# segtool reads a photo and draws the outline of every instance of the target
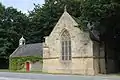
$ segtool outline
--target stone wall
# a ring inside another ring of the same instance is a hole
[[[77,58],[74,57],[71,62],[65,63],[59,61],[59,58],[53,59],[44,59],[43,72],[54,73],[60,73],[75,74],[90,75],[95,75],[93,67],[93,58],[79,58],[75,57]]]
[[[93,50],[94,62],[94,66],[95,74],[99,74],[103,73],[101,74],[106,73],[106,69],[105,65],[106,67],[105,62],[105,58],[104,45],[99,43],[95,41],[93,41]]]
[[[93,61],[93,44],[90,38],[89,39],[89,34],[87,32],[83,32],[83,31],[76,27],[74,26],[78,26],[78,25],[72,17],[66,12],[64,12],[60,19],[49,36],[46,37],[45,40],[43,52],[43,71],[53,73],[64,73],[81,74],[85,74],[92,75],[94,74]],[[67,63],[61,63],[61,43],[59,42],[61,42],[60,38],[61,40],[61,35],[64,30],[67,30],[69,32],[71,39],[71,49],[72,57],[72,61]],[[67,67],[64,66],[67,65]]]
[[[31,71],[42,71],[43,65],[43,64],[39,62],[34,62],[36,63],[32,63],[31,66]]]

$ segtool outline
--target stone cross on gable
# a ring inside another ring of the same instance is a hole
[[[64,8],[64,12],[67,12],[67,5],[65,5]]]

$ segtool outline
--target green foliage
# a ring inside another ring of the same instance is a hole
[[[5,8],[0,2],[0,57],[8,59],[10,54],[18,47],[18,42],[21,36],[23,35],[27,38],[26,36],[28,36],[28,32],[30,31],[28,29],[29,25],[28,27],[29,20],[27,16],[19,11],[16,10],[18,9],[15,9],[12,7]]]
[[[40,61],[38,62],[42,63],[42,57],[38,56],[29,56],[25,57],[11,57],[9,60],[9,65],[10,63],[9,68],[12,72],[13,71],[20,70],[24,68],[26,60],[27,61],[31,61],[29,62],[34,63]]]
[[[113,26],[115,27],[116,22],[120,21],[119,20],[119,18],[120,10],[119,12],[120,6],[120,1],[116,0],[84,0],[86,1],[82,0],[80,1],[82,1],[81,4],[81,11],[82,13],[80,17],[82,17],[84,21],[82,22],[85,23],[85,21],[88,22],[94,23],[96,28],[97,28],[99,32],[104,33],[105,33],[107,29],[108,31],[110,27],[112,30]],[[119,25],[119,23],[116,24]]]

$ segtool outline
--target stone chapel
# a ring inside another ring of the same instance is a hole
[[[41,71],[49,73],[53,73],[70,74],[75,74],[92,75],[103,74],[117,72],[120,70],[119,68],[119,64],[116,62],[119,62],[119,59],[118,61],[113,57],[115,56],[114,52],[110,49],[109,50],[108,45],[106,45],[103,43],[99,41],[99,36],[98,38],[97,33],[95,30],[91,30],[91,26],[89,23],[88,26],[89,30],[85,32],[77,27],[81,25],[78,25],[78,24],[67,11],[65,7],[65,9],[64,12],[55,26],[53,30],[50,35],[45,37],[45,41],[44,43],[26,44],[25,45],[25,40],[23,37],[20,39],[18,48],[10,55],[10,60],[11,58],[20,57],[27,57],[32,56],[32,57],[36,56],[39,57],[43,57],[43,59],[42,63],[38,63],[40,62],[38,61],[35,63],[30,62],[28,59],[26,63],[25,61],[25,65],[29,61],[29,66],[31,71],[37,70],[35,71]],[[28,65],[24,66],[26,67]]]
[[[105,67],[104,50],[102,45],[101,47],[97,41],[91,39],[90,34],[89,32],[84,32],[77,27],[78,25],[78,24],[66,10],[65,8],[64,12],[60,18],[58,22],[54,28],[50,35],[45,37],[45,41],[43,47],[43,72],[54,73],[60,73],[75,74],[92,75],[98,74],[101,73],[105,73]]]

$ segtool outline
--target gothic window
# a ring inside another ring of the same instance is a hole
[[[61,48],[62,52],[61,50],[62,54],[61,58],[63,61],[67,61],[71,60],[71,56],[72,58],[71,53],[71,40],[69,32],[66,30],[65,29],[61,36]]]

